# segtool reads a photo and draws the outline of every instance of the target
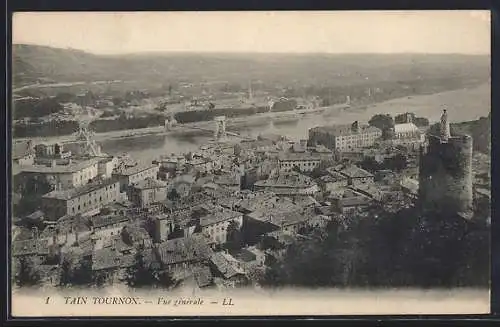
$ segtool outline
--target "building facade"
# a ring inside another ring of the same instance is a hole
[[[42,196],[42,209],[48,219],[55,220],[66,215],[71,216],[96,211],[108,204],[117,201],[120,197],[119,182],[112,180],[108,180],[99,182],[72,189],[64,190],[56,190]]]
[[[286,173],[271,177],[265,180],[261,180],[254,183],[254,191],[259,191],[270,192],[282,196],[294,196],[313,195],[320,191],[319,187],[312,179],[307,176],[296,173]]]
[[[217,244],[222,244],[227,241],[228,233],[228,228],[229,224],[233,221],[237,223],[239,229],[241,229],[243,224],[243,215],[242,213],[222,208],[222,207],[217,211],[215,211],[209,215],[204,217],[200,217],[200,223],[201,229],[203,234],[209,238],[209,239]]]
[[[382,135],[382,131],[376,127],[370,126],[359,126],[358,122],[355,122],[351,125],[340,125],[316,127],[309,130],[309,138],[308,142],[310,146],[318,145],[322,145],[330,149],[338,152],[351,151],[357,149],[374,145],[376,141],[378,141]]]
[[[135,165],[137,166],[128,167],[121,169],[117,171],[112,174],[115,178],[117,178],[120,184],[120,190],[123,192],[127,191],[129,185],[142,181],[148,178],[157,179],[159,169],[159,165]]]
[[[278,165],[280,172],[288,172],[293,170],[294,168],[304,172],[311,172],[320,165],[321,159],[318,155],[306,152],[299,152],[293,153],[287,152],[289,153],[283,153],[279,156],[278,161]]]
[[[52,166],[39,165],[25,166],[21,168],[21,173],[24,178],[35,178],[48,181],[57,190],[68,189],[82,186],[89,183],[89,181],[95,179],[98,175],[98,159],[90,159],[88,160],[78,161],[70,160],[64,165],[57,165],[54,160]]]
[[[135,206],[144,208],[149,206],[149,205],[163,201],[165,201],[167,197],[167,184],[161,181],[150,178],[148,178],[130,186],[128,193],[129,199]]]

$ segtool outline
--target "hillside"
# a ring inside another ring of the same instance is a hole
[[[472,136],[473,140],[473,150],[486,154],[490,154],[491,148],[491,111],[487,117],[482,117],[476,120],[462,122],[458,123],[454,123],[450,125],[451,135],[462,135],[464,134]],[[439,123],[434,123],[430,128],[428,132],[435,135],[439,134]]]
[[[458,78],[483,81],[489,79],[490,61],[488,56],[399,54],[395,55],[361,54],[330,55],[326,54],[236,54],[152,53],[114,56],[96,55],[77,50],[52,48],[44,46],[24,45],[13,45],[13,82],[15,87],[41,82],[70,82],[108,80],[138,80],[162,82],[183,81],[195,82],[202,81],[225,81],[246,83],[249,79],[289,85],[344,85],[381,81],[406,81],[415,79]]]

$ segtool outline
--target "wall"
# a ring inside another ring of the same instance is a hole
[[[429,137],[429,143],[427,147],[422,147],[421,152],[419,180],[420,184],[419,191],[419,195],[421,207],[426,211],[438,211],[448,213],[470,212],[472,205],[472,139],[469,135],[468,136],[454,137],[449,139],[448,143],[441,144],[438,137]]]
[[[202,233],[210,237],[211,240],[219,244],[224,244],[227,240],[227,228],[231,221],[237,221],[241,229],[243,222],[243,215],[239,216],[229,220],[227,220],[206,226],[202,227]]]

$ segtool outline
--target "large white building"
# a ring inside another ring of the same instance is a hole
[[[98,159],[93,158],[86,160],[68,160],[68,164],[58,165],[54,160],[52,165],[38,165],[22,166],[21,168],[23,177],[32,177],[44,179],[54,186],[55,190],[68,189],[85,185],[91,180],[95,179],[99,174],[99,163]]]
[[[281,153],[278,159],[278,165],[280,172],[288,172],[296,168],[303,172],[311,172],[320,165],[321,160],[320,156],[312,153],[306,152],[296,152],[298,153],[291,152]]]
[[[75,188],[64,190],[56,190],[42,196],[42,209],[46,216],[51,220],[56,220],[61,217],[69,215],[69,216],[96,212],[106,205],[116,201],[120,198],[119,182],[112,179],[93,183]]]
[[[370,126],[360,126],[357,121],[349,125],[339,125],[315,127],[309,130],[309,139],[308,141],[309,145],[314,145],[319,144],[338,152],[349,151],[374,145],[377,140],[382,136],[382,131],[376,127]]]
[[[394,126],[394,135],[391,142],[395,145],[406,145],[404,146],[413,145],[419,145],[425,141],[425,134],[421,132],[419,128],[413,123],[407,122],[408,123],[396,124]]]

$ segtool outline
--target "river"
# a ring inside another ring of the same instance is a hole
[[[387,113],[393,115],[405,112],[414,112],[418,116],[426,117],[432,122],[438,121],[443,108],[447,108],[452,122],[458,122],[478,119],[482,116],[487,116],[491,109],[490,98],[490,86],[485,84],[475,88],[451,91],[428,95],[423,95],[391,100],[368,106],[364,109],[336,110],[327,110],[321,113],[311,113],[294,120],[274,122],[270,120],[244,124],[233,125],[228,121],[227,131],[235,131],[244,136],[255,136],[266,133],[273,133],[287,136],[293,140],[306,139],[309,129],[316,126],[351,123],[356,120],[366,122],[376,113]],[[210,142],[213,137],[212,133],[201,131],[194,131],[186,134],[162,135],[147,135],[130,138],[107,140],[101,142],[103,151],[116,155],[126,152],[138,160],[150,162],[161,155],[173,153],[184,153],[195,150],[201,145]]]

